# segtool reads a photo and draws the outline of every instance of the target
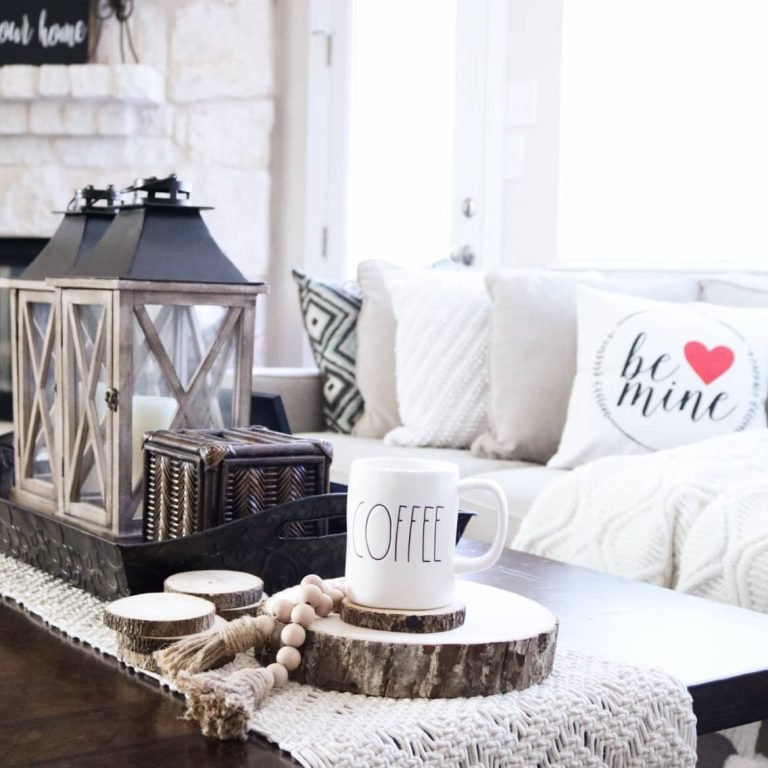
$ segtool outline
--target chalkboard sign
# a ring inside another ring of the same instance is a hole
[[[0,65],[15,64],[63,64],[86,63],[88,54],[88,34],[89,0],[0,0]]]

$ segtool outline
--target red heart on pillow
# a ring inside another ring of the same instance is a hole
[[[685,358],[694,371],[705,384],[709,384],[727,371],[732,365],[734,361],[734,353],[729,347],[719,346],[710,350],[703,344],[697,341],[690,341],[684,345]]]

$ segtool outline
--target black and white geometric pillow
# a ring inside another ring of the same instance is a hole
[[[356,383],[357,321],[362,302],[362,293],[355,282],[329,282],[311,278],[299,271],[293,269],[292,274],[298,285],[302,316],[316,363],[323,376],[324,412],[327,427],[332,431],[348,434],[363,412],[363,400]]]

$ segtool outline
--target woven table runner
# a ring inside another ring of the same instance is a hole
[[[521,768],[558,766],[664,768],[695,765],[695,720],[687,688],[663,672],[600,660],[560,647],[552,674],[546,681],[523,691],[468,699],[398,700],[322,691],[293,683],[272,693],[262,707],[251,714],[250,729],[288,751],[300,764],[313,768],[332,766],[434,766],[489,767],[517,766]],[[103,601],[19,561],[0,555],[0,592],[70,637],[80,640],[109,655],[116,655],[116,635],[102,625]],[[232,666],[255,664],[255,660],[243,655]],[[210,674],[228,675],[230,667]]]

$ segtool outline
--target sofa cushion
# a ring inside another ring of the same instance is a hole
[[[482,274],[477,272],[434,270],[411,271],[397,270],[385,275],[397,323],[395,351],[397,395],[401,424],[384,437],[387,445],[467,448],[486,426],[488,323],[490,304]]]
[[[491,459],[474,456],[469,451],[446,448],[402,447],[386,447],[381,440],[361,438],[324,432],[310,432],[298,436],[327,441],[333,445],[333,459],[330,471],[331,481],[344,485],[348,484],[350,464],[354,459],[362,457],[380,458],[399,457],[449,461],[458,465],[460,477],[472,477],[496,480],[502,487],[507,497],[509,508],[508,544],[516,533],[522,520],[537,494],[566,472],[524,462]],[[489,495],[479,491],[471,491],[461,497],[461,509],[476,513],[476,517],[470,522],[467,535],[483,541],[492,541],[495,530],[495,508]]]
[[[381,440],[370,438],[359,438],[348,435],[332,434],[325,432],[310,432],[299,436],[328,441],[333,445],[334,452],[330,473],[331,481],[347,485],[349,477],[349,469],[352,461],[357,458],[386,458],[393,457],[443,460],[455,463],[459,468],[460,477],[465,477],[512,466],[510,462],[473,456],[468,451],[448,448],[398,447],[386,446]]]
[[[701,280],[702,293],[701,300],[712,303],[730,306],[753,307],[768,307],[768,275],[762,278],[744,274],[735,273],[731,275],[715,276]]]
[[[356,326],[361,304],[359,289],[356,283],[324,281],[312,278],[294,269],[292,273],[298,285],[302,316],[316,363],[323,375],[323,408],[327,427],[335,432],[350,433],[363,409],[363,401],[356,383],[355,371],[357,344],[356,339]]]
[[[493,480],[500,484],[507,498],[509,517],[509,521],[506,546],[509,546],[517,532],[523,519],[527,514],[538,495],[557,480],[569,472],[564,470],[520,462],[507,462],[505,468],[473,475],[477,479],[486,479]],[[467,535],[478,540],[489,542],[493,540],[495,529],[494,507],[491,496],[477,491],[472,491],[462,496],[461,503],[462,509],[475,512],[476,516],[471,520],[467,529]]]
[[[688,304],[662,302],[602,292],[581,286],[578,293],[578,362],[566,423],[559,449],[548,466],[569,469],[604,456],[647,452],[696,442],[727,433],[766,427],[764,406],[768,387],[768,310],[726,307],[700,302]]]
[[[381,260],[366,260],[359,264],[357,272],[358,281],[363,297],[357,328],[357,341],[356,380],[364,402],[363,412],[353,429],[353,434],[362,437],[382,437],[400,424],[395,375],[395,343],[396,323],[390,295],[385,280],[386,273],[398,268]]]
[[[579,283],[635,295],[675,301],[695,301],[700,290],[695,278],[687,276],[644,276],[606,275],[595,272],[568,272],[497,269],[488,274],[487,284],[492,301],[490,343],[490,382],[488,406],[489,429],[476,440],[472,449],[476,455],[546,463],[557,449],[565,422],[570,392],[576,369],[576,290]]]

